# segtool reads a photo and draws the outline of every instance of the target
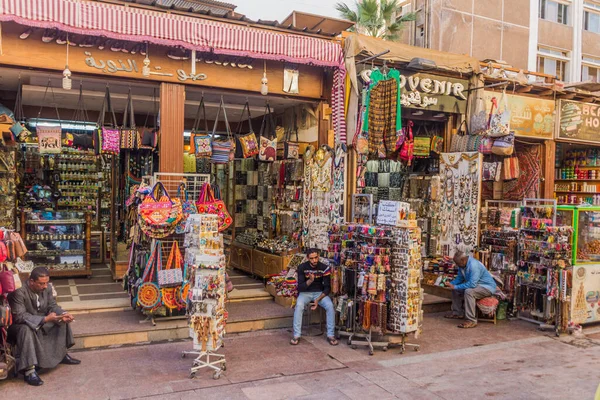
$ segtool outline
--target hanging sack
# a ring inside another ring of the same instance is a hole
[[[421,129],[424,125],[419,125],[419,130],[414,138],[414,149],[413,151],[414,157],[430,157],[431,139],[425,126],[425,136],[419,136]]]
[[[492,150],[494,141],[494,139],[488,137],[484,137],[482,136],[479,144],[479,148],[478,151],[483,154],[492,154]]]
[[[196,157],[212,157],[211,135],[209,133],[204,100],[203,95],[198,107],[195,118],[190,139],[190,154],[195,154]],[[199,131],[200,118],[201,111],[203,115],[202,117],[204,124],[204,132]]]
[[[404,143],[406,139],[409,135],[412,135],[412,129],[414,125],[413,121],[409,120],[402,128],[397,136],[396,143],[396,151],[399,151]]]
[[[121,128],[120,147],[122,149],[132,150],[138,148],[137,141],[138,132],[135,126],[135,116],[133,106],[132,96],[130,87],[128,94],[126,105],[123,116],[123,123]]]
[[[469,134],[471,135],[467,135],[467,152],[475,152],[479,151],[479,150],[481,143],[482,136],[474,135]]]
[[[236,132],[236,139],[235,158],[249,158],[259,154],[259,149],[255,133],[254,132],[252,126],[250,110],[248,101],[246,102],[242,111],[239,123],[238,124]],[[247,117],[249,128],[249,132],[246,134],[242,134],[242,129],[244,121],[244,115],[247,111]]]
[[[231,133],[230,125],[228,121],[225,106],[222,96],[214,123],[212,133],[212,151],[211,162],[217,164],[226,164],[233,159],[235,147],[233,146],[234,142]],[[217,127],[221,111],[223,114],[225,124],[226,134],[226,138],[216,138]]]
[[[162,263],[162,246],[160,241],[154,240],[152,242],[150,256],[146,264],[142,278],[142,282],[137,289],[137,304],[145,310],[150,310],[160,306],[161,302],[161,292],[158,286],[154,281],[155,273]]]
[[[68,134],[72,134],[72,142],[71,146],[76,148],[83,149],[94,149],[93,135],[82,129],[81,131],[77,132],[73,131]],[[72,116],[72,120],[83,124],[87,123],[90,119],[87,110],[85,106],[83,93],[82,82],[80,82],[78,103],[77,108]]]
[[[408,135],[401,148],[399,154],[399,159],[411,166],[412,161],[414,157],[414,141],[413,137],[412,130],[408,130]]]
[[[168,194],[162,183],[158,182],[154,187],[151,193],[147,195],[142,203],[138,207],[138,223],[143,232],[147,235],[153,238],[163,238],[172,234],[182,218],[182,207],[179,199],[171,199]]]
[[[483,162],[482,173],[482,181],[500,181],[501,175],[502,164],[497,162]]]
[[[472,135],[485,135],[488,128],[488,115],[486,111],[485,102],[483,98],[478,94],[483,93],[483,90],[478,90],[476,95],[475,104],[475,108],[471,116],[469,130]]]
[[[157,123],[158,107],[158,103],[157,98],[156,89],[154,89],[152,98],[153,100],[153,123],[152,127],[148,127],[148,122],[150,114],[150,111],[148,111],[144,124],[144,128],[138,129],[138,148],[146,150],[156,150],[158,144],[158,140],[159,132]]]
[[[165,269],[160,269],[161,265],[159,263],[158,274],[158,286],[161,288],[173,288],[181,285],[183,281],[182,266],[183,262],[182,257],[177,240],[175,240],[172,245],[170,254]]]
[[[226,207],[224,202],[221,200],[216,200],[212,189],[209,183],[204,183],[200,192],[199,198],[196,204],[197,208],[199,214],[216,214],[219,218],[219,232],[226,230],[231,224],[233,220]]]
[[[507,181],[517,179],[519,178],[520,174],[519,162],[518,157],[508,157],[503,160],[503,169],[502,167],[503,175],[503,180]]]
[[[62,149],[62,126],[54,91],[49,80],[44,93],[41,106],[38,113],[36,127],[36,133],[38,140],[39,150],[40,154],[59,154]],[[39,122],[44,106],[51,102],[55,105],[54,106],[58,121],[58,126],[40,126]],[[50,91],[52,96],[52,100],[47,99],[48,91]]]
[[[450,147],[450,152],[466,152],[468,144],[468,136],[466,130],[466,122],[467,121],[463,120],[460,125],[457,133],[453,134]]]
[[[443,137],[435,135],[434,135],[431,140],[431,148],[430,150],[436,154],[439,154],[443,152]]]
[[[18,85],[18,89],[15,102],[14,113],[14,119],[15,121],[11,127],[10,130],[15,138],[22,143],[28,143],[32,141],[32,135],[30,131],[26,128],[24,114],[22,98],[22,84],[20,76],[19,78]]]
[[[175,229],[175,233],[180,234],[184,234],[188,216],[197,213],[197,208],[194,202],[189,200],[187,191],[185,183],[181,183],[178,188],[177,197],[179,198],[182,205],[182,212],[183,216],[181,220],[177,225]]]
[[[15,284],[13,273],[7,266],[4,262],[0,268],[0,290],[1,294],[7,294],[12,292],[16,289]]]
[[[103,154],[118,155],[120,150],[120,133],[111,100],[109,87],[107,84],[104,99],[97,124],[98,128],[94,134],[94,143],[95,151],[97,155]],[[106,112],[109,112],[111,116],[111,126],[109,127],[104,126],[105,122],[105,116]]]
[[[499,101],[494,97],[492,100],[492,106],[489,117],[489,127],[486,133],[487,136],[492,137],[500,137],[508,135],[510,132],[510,116],[511,116],[506,93],[503,91]],[[494,113],[494,107],[496,110]]]
[[[492,153],[498,155],[505,156],[509,156],[513,154],[514,150],[514,141],[515,139],[514,132],[510,132],[508,135],[494,139],[492,149]]]
[[[300,157],[299,146],[298,140],[299,142],[297,123],[296,113],[294,108],[292,107],[291,120],[287,127],[285,139],[280,146],[278,142],[278,158],[283,159],[297,159]],[[296,138],[296,142],[291,142],[291,136],[293,132],[295,132]]]
[[[277,139],[275,129],[275,123],[271,111],[269,103],[267,102],[259,134],[260,136],[259,160],[268,162],[272,162],[276,160],[277,152]]]

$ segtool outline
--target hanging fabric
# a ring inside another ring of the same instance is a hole
[[[232,136],[230,126],[227,117],[225,106],[223,101],[223,97],[221,97],[211,136],[212,138],[212,151],[211,162],[218,164],[225,164],[234,159],[235,142]],[[219,119],[221,112],[223,113],[224,123],[225,123],[226,137],[225,139],[216,139],[216,132]]]

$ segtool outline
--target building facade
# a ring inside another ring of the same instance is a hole
[[[450,52],[469,55],[482,60],[502,60],[512,67],[552,75],[565,82],[600,81],[600,1],[592,0],[409,0],[404,11],[411,9],[417,11],[417,19],[407,35],[413,45]]]

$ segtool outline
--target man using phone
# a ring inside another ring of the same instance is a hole
[[[302,320],[304,309],[309,303],[312,310],[316,310],[319,305],[326,310],[327,338],[329,344],[334,346],[339,344],[334,335],[335,323],[335,310],[332,302],[329,296],[330,290],[330,276],[331,272],[329,266],[319,261],[319,251],[316,249],[309,249],[307,253],[308,261],[303,263],[299,266],[297,271],[298,279],[298,298],[296,304],[294,315],[293,326],[294,335],[290,342],[293,346],[298,344],[301,334]]]
[[[67,349],[74,345],[73,335],[69,324],[74,320],[73,316],[60,308],[55,301],[49,282],[49,271],[43,267],[38,267],[33,269],[26,284],[9,295],[9,301],[13,316],[13,322],[8,331],[8,341],[16,346],[18,358],[17,370],[24,375],[25,382],[33,386],[41,386],[43,382],[37,373],[36,369],[56,367],[59,363],[73,365],[81,363],[67,354]]]

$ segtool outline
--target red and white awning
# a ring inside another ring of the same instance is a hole
[[[340,44],[328,40],[294,34],[287,34],[250,27],[138,8],[83,0],[0,0],[0,21],[10,21],[29,26],[44,28],[56,28],[67,32],[85,35],[105,36],[114,39],[132,41],[143,41],[168,46],[181,46],[190,50],[209,51],[221,54],[286,61],[295,63],[334,67],[342,67],[342,50]]]

